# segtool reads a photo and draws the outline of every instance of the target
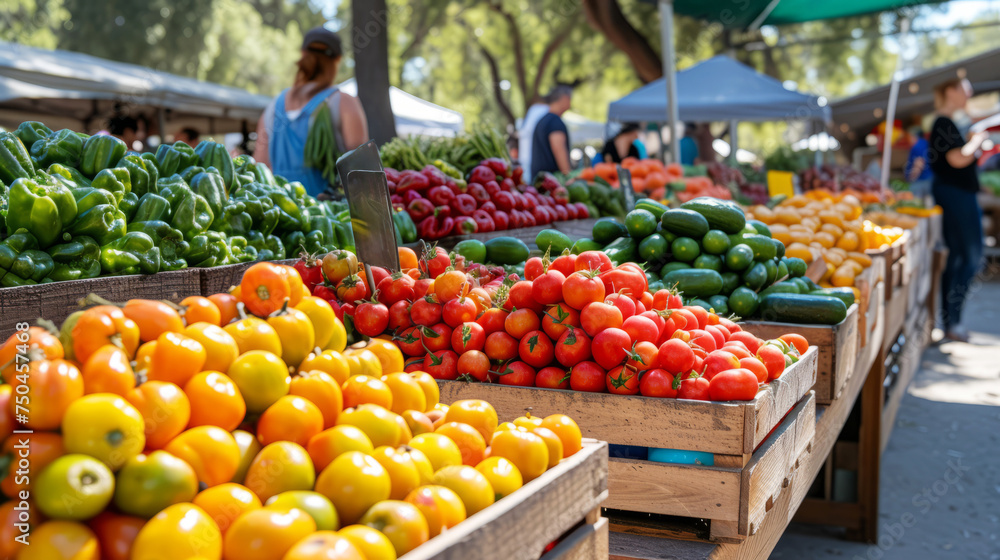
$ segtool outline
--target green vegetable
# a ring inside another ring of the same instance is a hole
[[[670,245],[662,235],[655,233],[641,240],[638,246],[638,251],[640,259],[646,262],[655,262],[664,258],[669,250]]]
[[[777,277],[777,266],[774,260],[767,260],[763,262],[766,271],[766,275],[765,286],[772,285],[770,284],[774,283]]]
[[[672,271],[663,276],[664,285],[669,287],[676,285],[678,289],[683,295],[691,297],[703,297],[716,295],[721,292],[723,282],[720,274],[714,270],[702,269],[685,269]]]
[[[130,153],[125,156],[117,163],[116,167],[122,168],[128,171],[131,183],[131,191],[140,197],[149,192],[155,193],[158,192],[157,182],[159,175],[158,171],[154,163],[135,153]]]
[[[722,293],[727,294],[731,294],[739,287],[741,280],[740,276],[734,272],[729,271],[721,273],[723,284]]]
[[[93,238],[86,236],[76,236],[69,242],[56,245],[49,248],[47,252],[54,262],[54,267],[47,277],[53,281],[64,281],[93,278],[97,278],[101,274],[100,253],[100,247]]]
[[[29,149],[36,142],[52,134],[52,130],[42,123],[35,121],[26,121],[21,123],[14,133],[24,144]]]
[[[628,262],[635,262],[638,254],[638,244],[631,236],[623,236],[615,240],[605,247],[604,251],[615,266]]]
[[[743,318],[751,317],[757,310],[759,303],[758,295],[752,290],[743,286],[739,286],[729,296],[727,303],[730,311]]]
[[[587,251],[600,251],[603,249],[603,245],[589,238],[581,238],[576,241],[571,248],[571,253],[578,255]]]
[[[0,131],[0,183],[10,185],[20,178],[30,179],[34,174],[35,168],[22,141],[12,133],[5,131]]]
[[[725,257],[725,263],[727,268],[732,271],[739,272],[747,269],[753,263],[754,257],[754,252],[748,245],[740,243],[734,246],[727,251]]]
[[[66,231],[74,237],[82,235],[92,237],[98,244],[103,246],[124,236],[127,232],[127,227],[125,217],[115,206],[106,204],[99,204],[79,214],[75,220]]]
[[[730,249],[730,241],[728,236],[720,230],[711,230],[706,233],[702,239],[701,244],[705,252],[716,255],[724,255]]]
[[[231,258],[234,263],[251,262],[258,259],[258,253],[255,247],[249,245],[247,239],[241,236],[231,236],[226,240],[229,247]]]
[[[772,236],[771,232],[768,226],[764,223],[759,220],[754,219],[748,221],[746,225],[752,226],[756,233],[771,238]]]
[[[721,273],[722,271],[722,259],[716,255],[703,254],[694,259],[693,268],[714,270]]]
[[[173,144],[160,144],[157,148],[155,155],[158,170],[161,177],[166,177],[184,170],[195,165],[199,162],[199,158],[192,148],[183,142],[176,142]]]
[[[691,267],[688,263],[677,261],[666,263],[660,270],[659,274],[661,278],[665,277],[666,275],[675,270],[685,270],[691,268]]]
[[[705,217],[710,227],[731,234],[740,233],[746,224],[746,217],[742,210],[736,204],[708,197],[698,197],[681,205],[682,209],[694,210]]]
[[[37,141],[31,145],[30,154],[37,168],[47,167],[52,164],[57,163],[73,167],[78,165],[83,149],[83,140],[77,133],[68,129],[63,129]]]
[[[526,244],[521,240],[511,237],[504,236],[494,238],[485,242],[486,252],[486,258],[488,262],[503,265],[512,265],[524,262],[528,257],[530,253]]]
[[[138,207],[139,199],[137,195],[132,192],[127,192],[118,205],[119,209],[125,217],[126,222],[131,222],[133,219]]]
[[[767,276],[766,268],[763,263],[757,262],[743,273],[742,279],[745,285],[756,292],[766,284]]]
[[[612,217],[605,217],[597,220],[592,229],[592,236],[594,241],[601,244],[607,244],[620,237],[629,235],[628,231],[623,224]]]
[[[330,109],[328,103],[321,103],[313,113],[305,145],[304,165],[319,170],[328,184],[333,185],[337,184],[339,176],[337,172],[336,162],[339,157]]]
[[[700,239],[704,237],[709,231],[709,224],[705,217],[693,210],[679,208],[669,210],[662,215],[661,220],[664,229],[679,236]]]
[[[708,302],[715,313],[723,316],[729,314],[728,299],[725,295],[716,295],[708,298]]]
[[[154,274],[160,270],[161,260],[160,249],[154,245],[153,239],[143,232],[133,231],[120,238],[101,246],[100,262],[102,270],[106,273],[115,275],[132,274]]]
[[[12,287],[36,284],[50,274],[54,268],[54,262],[51,256],[40,250],[37,241],[34,236],[26,231],[19,230],[0,242],[0,287]]]
[[[147,221],[139,221],[128,223],[127,232],[141,232],[149,236],[160,250],[162,258],[166,261],[174,261],[181,258],[188,251],[189,245],[180,231],[170,226],[167,222],[160,220],[151,220]]]
[[[793,277],[800,277],[804,276],[809,266],[802,259],[795,257],[787,258],[788,274]]]
[[[656,201],[649,198],[640,198],[636,203],[635,208],[649,211],[653,215],[656,220],[660,220],[662,217],[669,209],[668,207]]]
[[[403,243],[414,243],[418,238],[416,226],[413,221],[408,212],[404,210],[397,210],[393,212],[393,221],[395,229],[400,236]]]
[[[770,260],[776,258],[776,249],[771,239],[758,234],[743,234],[741,243],[749,247],[753,252],[755,260]]]
[[[212,212],[213,216],[221,216],[227,204],[228,200],[227,187],[222,177],[215,168],[209,168],[203,172],[197,173],[189,182],[192,191],[202,196],[207,202]]]
[[[84,142],[81,155],[80,170],[85,176],[93,178],[101,171],[112,167],[119,162],[127,150],[125,142],[111,135],[95,135],[90,137]]]
[[[234,191],[236,176],[236,172],[233,159],[224,145],[213,141],[203,140],[193,150],[198,157],[200,166],[207,168],[214,168],[220,176],[225,187],[225,191],[227,196]]]
[[[823,324],[832,325],[840,323],[846,319],[847,307],[842,300],[832,296],[796,294],[785,294],[771,294],[761,298],[758,314],[763,320],[801,324]]]
[[[10,187],[8,195],[8,204],[7,227],[10,231],[16,231],[23,228],[34,236],[41,248],[45,248],[53,244],[60,236],[64,227],[73,222],[78,212],[76,201],[71,190],[51,180],[47,175],[41,175],[40,179],[49,178],[50,183],[41,183],[31,179],[19,178]]]
[[[784,282],[780,282],[773,284],[760,292],[759,295],[762,297],[775,293],[793,293],[797,294],[800,293],[800,288],[795,282],[788,281]]]
[[[574,203],[581,202],[587,203],[590,199],[590,191],[585,181],[576,181],[567,186],[567,189],[569,193],[570,201]]]
[[[109,193],[114,197],[116,205],[121,202],[125,194],[131,190],[131,181],[127,170],[123,168],[115,168],[113,169],[104,169],[97,173],[91,184],[92,187],[103,190]]]
[[[486,245],[481,241],[473,239],[468,239],[459,242],[453,249],[454,252],[465,257],[467,263],[483,263],[487,262],[487,252]]]
[[[808,292],[808,295],[830,296],[840,299],[848,308],[855,303],[855,295],[853,289],[846,287],[841,288],[827,288],[819,290],[815,290]]]
[[[687,262],[692,262],[697,258],[700,253],[700,247],[696,240],[686,237],[679,237],[671,243],[671,253],[676,260]]]
[[[544,229],[537,234],[535,241],[538,249],[544,252],[549,251],[553,258],[559,255],[564,251],[570,249],[574,242],[564,233],[554,229]]]
[[[643,209],[637,209],[629,212],[625,217],[625,225],[629,235],[636,240],[640,240],[650,235],[656,231],[657,220],[651,212]]]

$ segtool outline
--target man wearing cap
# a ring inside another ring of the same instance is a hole
[[[257,161],[269,165],[274,173],[302,183],[311,196],[332,195],[333,189],[320,170],[306,165],[305,158],[306,141],[316,113],[324,102],[328,105],[334,134],[337,154],[342,154],[357,147],[368,140],[367,121],[361,103],[357,98],[343,93],[333,86],[342,57],[342,44],[337,34],[320,26],[309,31],[305,35],[293,85],[279,94],[268,106],[258,124],[254,156]]]

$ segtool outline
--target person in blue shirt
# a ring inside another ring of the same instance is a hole
[[[316,27],[305,34],[293,85],[279,94],[268,106],[258,124],[254,158],[270,167],[273,173],[303,184],[310,195],[322,198],[333,196],[333,187],[327,181],[320,170],[304,165],[305,145],[316,110],[326,103],[329,107],[332,121],[337,153],[342,154],[354,149],[368,140],[367,120],[361,102],[355,97],[342,93],[333,85],[337,75],[343,52],[341,41],[337,34],[322,27]]]
[[[571,171],[570,158],[570,141],[567,127],[561,117],[571,106],[572,87],[566,85],[559,85],[545,98],[550,112],[544,115],[538,122],[533,132],[530,177],[534,178],[540,172],[562,173],[567,174]]]
[[[688,121],[685,125],[684,135],[680,140],[680,152],[681,164],[690,166],[694,165],[699,155],[699,150],[696,141],[694,137],[697,130],[697,124]]]
[[[916,198],[920,198],[930,194],[933,173],[928,162],[928,156],[929,146],[921,127],[915,127],[910,131],[916,140],[910,151],[904,171],[906,180],[910,182],[910,189]]]

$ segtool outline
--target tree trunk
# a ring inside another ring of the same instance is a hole
[[[645,83],[658,79],[662,77],[662,61],[660,57],[651,47],[645,37],[632,26],[622,12],[617,0],[582,0],[589,24],[603,34],[608,40],[625,53],[631,62],[639,78]]]
[[[387,30],[389,14],[385,0],[352,0],[353,23],[351,37],[354,50],[355,70],[359,96],[367,117],[370,136],[380,145],[387,142],[397,135],[389,95],[388,36]]]

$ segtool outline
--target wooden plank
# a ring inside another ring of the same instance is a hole
[[[399,560],[464,560],[483,557],[484,551],[488,551],[489,557],[516,560],[537,560],[546,545],[564,535],[603,503],[607,496],[607,443],[587,439],[583,449],[500,501],[468,518],[460,524],[403,556]]]
[[[888,281],[886,284],[886,296],[884,329],[883,348],[887,350],[892,345],[903,328],[905,319],[906,309],[906,293],[901,291],[897,291],[894,296],[890,298],[888,290]]]
[[[605,507],[620,510],[738,522],[741,485],[741,469],[665,463],[618,458],[610,458],[609,463],[608,483],[609,495]]]
[[[854,303],[849,309],[846,319],[837,325],[805,325],[776,322],[752,321],[741,323],[744,329],[761,338],[772,339],[790,332],[795,332],[804,335],[811,345],[819,348],[816,384],[812,387],[816,393],[817,403],[828,404],[838,397],[848,378],[853,373],[858,352],[858,304]]]
[[[818,368],[819,348],[811,346],[795,366],[795,373],[803,372],[807,375],[784,375],[768,384],[769,390],[761,392],[755,401],[755,407],[749,410],[753,414],[746,426],[754,431],[745,436],[753,441],[753,449],[757,449],[762,444],[772,431],[814,385]]]
[[[657,538],[633,534],[612,532],[609,539],[610,555],[610,560],[701,560],[708,557],[717,545],[709,543]]]
[[[257,262],[252,262],[248,263],[242,263],[217,267],[194,269],[200,273],[200,285],[201,295],[207,296],[218,293],[228,292],[230,288],[239,284],[245,271]],[[270,261],[281,264],[292,265],[300,259],[284,259],[286,260]]]
[[[900,369],[898,377],[890,388],[883,408],[880,412],[880,422],[882,427],[879,450],[883,452],[888,443],[901,402],[920,365],[923,352],[929,339],[929,331],[920,330],[909,335],[905,346],[899,356]],[[915,322],[919,325],[924,325],[929,312],[923,308],[919,314],[922,319]]]
[[[595,523],[583,525],[572,532],[551,550],[539,560],[607,560],[609,556],[609,527],[607,518],[599,518]]]
[[[856,503],[844,502],[837,502],[812,498],[805,498],[795,514],[795,522],[800,523],[823,524],[847,528],[858,528],[860,521],[860,505]]]

